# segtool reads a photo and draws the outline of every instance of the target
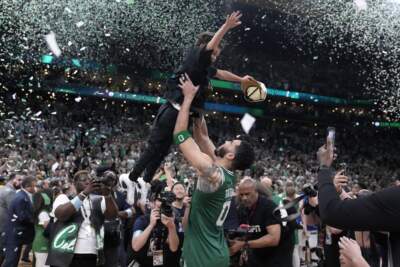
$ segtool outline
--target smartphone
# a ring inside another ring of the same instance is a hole
[[[343,162],[339,164],[341,170],[344,170],[343,174],[346,175],[347,173],[347,163]]]
[[[328,127],[327,130],[327,138],[331,141],[333,149],[335,146],[335,134],[336,132],[334,127]]]

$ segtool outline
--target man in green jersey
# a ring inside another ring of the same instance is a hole
[[[191,103],[199,87],[194,86],[187,75],[179,80],[184,97],[177,119],[174,132],[174,142],[178,145],[185,158],[198,172],[198,178],[196,188],[192,198],[190,212],[185,233],[185,238],[183,246],[183,255],[186,267],[229,267],[229,254],[227,244],[223,232],[223,224],[228,213],[232,196],[234,192],[235,179],[234,170],[244,170],[250,167],[254,160],[254,152],[251,145],[247,142],[239,140],[228,141],[216,149],[214,145],[209,138],[204,118],[195,119],[194,140],[188,131],[189,116]]]

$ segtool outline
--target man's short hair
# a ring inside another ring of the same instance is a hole
[[[32,186],[32,185],[36,180],[37,179],[31,176],[26,176],[22,181],[21,185],[23,189],[24,188],[27,188]]]
[[[197,35],[197,40],[195,45],[198,46],[200,46],[207,45],[211,40],[215,34],[214,32],[206,31]]]
[[[246,177],[241,180],[240,179],[239,186],[240,187],[245,185],[254,187],[256,190],[258,184],[256,180],[250,177]]]
[[[77,172],[76,172],[73,177],[73,181],[76,182],[77,179],[83,176],[85,176],[89,178],[91,177],[89,171],[85,170],[81,170]]]
[[[232,166],[234,170],[245,170],[249,168],[250,168],[253,163],[255,158],[255,154],[253,148],[249,142],[242,140],[240,145],[236,147],[235,156],[235,157],[232,163]]]

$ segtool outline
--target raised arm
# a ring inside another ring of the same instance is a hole
[[[197,143],[201,151],[206,154],[215,161],[216,157],[215,154],[215,150],[216,148],[214,144],[209,137],[206,122],[203,116],[199,117],[201,118],[197,118],[194,120],[193,129],[193,134],[195,142]]]
[[[341,200],[332,181],[334,173],[330,169],[325,169],[320,171],[318,179],[319,181],[319,203],[320,215],[323,222],[338,228],[365,231],[369,230],[394,231],[399,230],[400,221],[399,217],[400,211],[396,205],[400,200],[400,187],[394,187],[385,189],[370,196],[358,199]]]
[[[224,36],[229,30],[241,25],[241,23],[240,19],[243,15],[238,11],[237,11],[227,16],[227,18],[225,22],[219,29],[215,34],[211,40],[207,45],[206,49],[209,50],[213,50],[219,47],[220,44]]]
[[[254,78],[252,76],[246,75],[242,77],[235,74],[231,72],[226,70],[222,70],[218,69],[216,73],[215,77],[221,80],[229,81],[239,83],[246,81],[254,80]]]
[[[318,175],[319,189],[318,195],[320,215],[323,222],[331,226],[344,229],[363,231],[373,230],[376,231],[386,231],[395,232],[399,230],[400,220],[400,207],[394,203],[399,203],[400,199],[400,187],[394,187],[388,188],[366,197],[358,199],[341,200],[333,182],[334,174],[330,167],[333,161],[333,146],[328,140],[327,145],[320,148],[318,152],[318,158],[320,162],[321,169]]]
[[[190,107],[196,93],[199,87],[195,87],[191,81],[188,75],[185,74],[185,78],[180,78],[180,87],[184,95],[184,100],[181,106],[177,119],[174,131],[174,142],[179,145],[180,150],[182,151],[183,155],[190,165],[198,170],[201,178],[204,178],[215,184],[222,180],[222,176],[218,167],[214,164],[214,160],[209,156],[201,151],[199,147],[190,135],[188,131],[188,126]]]

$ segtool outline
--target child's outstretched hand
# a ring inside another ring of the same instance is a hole
[[[256,81],[254,77],[247,75],[246,75],[241,78],[241,82],[247,82]]]
[[[179,86],[182,90],[182,92],[185,98],[188,98],[193,99],[195,96],[199,88],[199,86],[194,86],[189,76],[185,73],[183,77],[182,75],[179,80],[180,82]]]
[[[225,22],[225,26],[229,28],[227,29],[231,29],[236,27],[240,25],[241,25],[242,21],[241,23],[240,18],[242,17],[242,13],[241,15],[240,11],[236,11],[231,14],[227,16],[227,18]]]

